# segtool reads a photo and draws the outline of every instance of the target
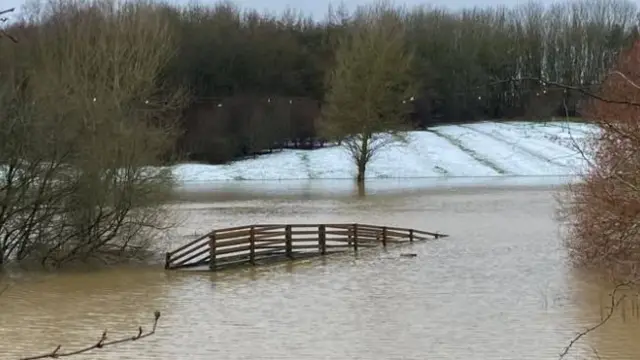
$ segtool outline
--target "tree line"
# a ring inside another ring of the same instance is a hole
[[[428,6],[395,10],[404,23],[407,42],[414,52],[413,75],[422,84],[416,93],[412,118],[414,127],[425,127],[431,124],[484,119],[546,119],[553,116],[578,116],[579,94],[545,86],[535,81],[504,81],[510,79],[537,78],[578,87],[590,87],[599,84],[619,52],[638,37],[637,8],[633,2],[584,0],[576,2],[563,2],[547,7],[533,2],[513,8],[475,8],[455,12]],[[316,120],[327,91],[326,80],[335,64],[336,45],[340,36],[354,26],[355,15],[339,9],[330,10],[324,21],[316,22],[302,14],[290,12],[277,16],[241,10],[229,2],[210,7],[167,8],[180,35],[180,48],[170,71],[172,77],[191,89],[199,104],[189,109],[198,115],[189,115],[184,148],[194,158],[211,161],[222,161],[276,146],[285,140],[299,142],[318,135]]]
[[[454,11],[428,6],[393,9],[405,25],[407,42],[415,55],[411,73],[422,83],[415,93],[412,115],[413,127],[425,127],[433,124],[486,119],[543,119],[555,116],[578,116],[580,95],[543,85],[534,78],[580,87],[596,86],[621,50],[638,38],[638,8],[633,2],[624,0],[583,0],[575,2],[561,2],[548,6],[533,2],[516,7],[476,8]],[[222,2],[212,6],[199,5],[177,6],[162,4],[149,7],[168,28],[175,45],[173,55],[159,75],[168,86],[187,89],[190,99],[181,116],[183,133],[176,147],[189,159],[218,163],[289,144],[299,146],[319,137],[316,124],[327,90],[325,81],[334,66],[336,43],[340,36],[354,26],[354,14],[340,8],[329,9],[323,21],[314,21],[310,16],[293,11],[275,15],[241,8],[230,2]],[[27,34],[18,34],[43,25],[31,20],[27,18],[13,22],[14,36],[22,36],[25,41],[35,41]]]

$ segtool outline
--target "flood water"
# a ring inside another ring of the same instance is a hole
[[[216,273],[164,272],[161,265],[48,275],[23,275],[0,298],[0,360],[45,353],[60,345],[69,350],[92,344],[107,327],[110,338],[135,335],[137,326],[149,327],[154,309],[163,313],[156,336],[82,356],[79,359],[417,359],[555,359],[576,333],[599,321],[611,287],[567,266],[554,214],[556,185],[536,186],[500,183],[496,186],[470,186],[374,185],[365,198],[343,183],[317,185],[288,182],[203,187],[179,194],[182,202],[174,206],[180,215],[181,227],[171,234],[172,247],[210,229],[252,223],[284,223],[361,222],[407,227],[451,234],[449,238],[400,247],[363,251],[358,255],[340,255],[294,263]],[[613,359],[635,359],[640,352],[640,325],[634,302],[625,303],[608,324],[582,339],[568,357]],[[401,252],[418,253],[416,258],[399,258]]]

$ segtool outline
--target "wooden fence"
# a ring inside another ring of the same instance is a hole
[[[411,229],[363,224],[313,224],[275,225],[251,225],[215,230],[166,254],[165,269],[175,269],[208,266],[211,271],[232,265],[247,264],[255,265],[267,261],[323,255],[350,250],[356,251],[360,248],[375,247],[381,245],[385,248],[388,244],[407,243],[443,237],[447,235]]]

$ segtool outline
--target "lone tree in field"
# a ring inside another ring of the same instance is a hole
[[[416,86],[411,73],[412,56],[408,49],[405,37],[405,31],[400,12],[385,5],[377,5],[372,7],[362,8],[357,11],[354,18],[346,27],[338,39],[335,57],[335,67],[328,77],[328,90],[322,112],[320,128],[328,138],[340,139],[353,159],[357,168],[357,182],[364,183],[367,164],[379,150],[393,143],[405,140],[401,131],[405,127],[407,115],[411,109],[411,100]]]
[[[639,275],[634,271],[640,263],[640,85],[640,42],[636,42],[632,48],[620,56],[617,66],[606,78],[600,89],[600,93],[590,99],[583,112],[588,120],[601,129],[593,138],[588,153],[593,159],[580,184],[571,186],[565,199],[565,209],[569,225],[567,243],[571,258],[579,266],[599,267],[611,270],[616,275]]]

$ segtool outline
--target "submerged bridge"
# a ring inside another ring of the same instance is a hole
[[[282,260],[291,260],[351,251],[356,252],[361,248],[368,248],[421,241],[440,238],[448,235],[412,229],[353,223],[355,224],[306,224],[284,225],[275,224],[242,226],[215,230],[166,254],[165,261],[165,269],[178,269],[206,267],[213,271],[236,265],[255,265]]]

